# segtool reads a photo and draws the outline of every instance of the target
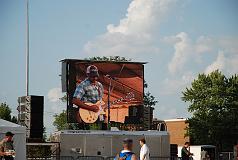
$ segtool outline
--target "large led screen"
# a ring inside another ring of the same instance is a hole
[[[129,106],[137,105],[136,106],[143,104],[144,85],[144,63],[128,62],[113,62],[101,61],[67,60],[63,61],[65,67],[64,72],[65,76],[64,76],[62,84],[67,92],[68,99],[68,105],[67,110],[69,123],[97,123],[99,122],[108,123],[110,118],[110,121],[124,123],[126,115],[128,117],[128,112]]]

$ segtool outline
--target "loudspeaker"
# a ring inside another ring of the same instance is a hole
[[[143,122],[143,107],[144,109],[143,105],[137,105],[135,106],[129,106],[129,116],[126,116],[125,119],[125,124],[142,124]]]
[[[27,130],[27,138],[37,138],[42,139],[43,137],[43,127],[44,129],[43,120],[44,102],[44,97],[42,96],[24,96],[18,98],[19,105],[18,108],[19,113],[18,116],[18,120],[21,125],[26,126]]]
[[[128,124],[143,124],[144,130],[148,130],[151,129],[153,116],[153,109],[155,108],[150,107],[146,107],[143,105],[138,105],[134,106],[129,106],[129,116],[125,118],[125,123]]]
[[[41,131],[43,128],[43,111],[44,101],[44,97],[42,96],[31,96],[31,124],[30,129],[35,130],[33,129],[38,130],[40,129]]]
[[[135,117],[139,117],[143,116],[143,107],[144,109],[143,105],[137,105],[135,106],[129,106],[129,117],[132,117],[130,116]]]
[[[67,65],[68,67],[67,62],[62,62],[61,71],[61,80],[62,88],[62,92],[67,92]]]

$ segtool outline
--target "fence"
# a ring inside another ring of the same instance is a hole
[[[220,152],[219,155],[219,160],[233,160],[233,155],[234,157],[233,152]]]
[[[114,157],[109,157],[93,156],[79,156],[75,158],[76,157],[70,156],[52,156],[50,157],[28,157],[27,160],[114,160]],[[152,157],[154,156],[150,157],[150,160],[179,160],[179,158],[175,157]]]
[[[174,157],[157,157],[153,156],[149,158],[151,159],[149,160],[178,160],[177,156],[176,158]],[[114,157],[105,157],[104,160],[114,160]]]

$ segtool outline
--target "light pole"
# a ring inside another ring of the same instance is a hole
[[[29,94],[29,0],[26,0],[26,96],[30,95]]]

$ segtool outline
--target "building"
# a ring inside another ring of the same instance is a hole
[[[171,144],[175,144],[180,145],[178,146],[184,145],[185,142],[189,142],[190,140],[188,136],[185,136],[186,132],[186,128],[188,127],[188,123],[186,123],[186,119],[182,118],[179,118],[175,119],[170,119],[164,120],[165,123],[167,127],[167,131],[169,132],[170,136],[170,142]]]

